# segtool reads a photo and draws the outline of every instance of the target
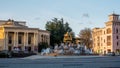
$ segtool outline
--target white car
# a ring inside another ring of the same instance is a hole
[[[114,52],[110,52],[105,55],[109,56],[115,56],[115,53]]]

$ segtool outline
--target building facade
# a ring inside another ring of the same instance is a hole
[[[25,51],[37,51],[38,49],[38,43],[44,42],[48,43],[49,46],[50,42],[50,33],[48,31],[37,29],[39,28],[28,28],[30,27],[26,26],[26,22],[22,21],[16,21],[12,20],[8,19],[10,20],[0,20],[0,50],[9,50],[9,51],[13,50],[17,48],[20,50]]]
[[[96,53],[106,54],[110,52],[120,53],[120,24],[119,15],[117,14],[112,13],[114,14],[109,15],[109,19],[106,23],[105,21],[105,27],[103,28],[94,28],[92,31],[93,46],[93,51]]]

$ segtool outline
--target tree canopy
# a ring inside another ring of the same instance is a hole
[[[79,34],[79,36],[82,40],[82,42],[85,46],[86,45],[87,48],[91,48],[92,38],[91,29],[90,28],[86,28],[82,30],[81,30]]]
[[[50,43],[53,47],[56,42],[57,44],[63,41],[64,35],[66,32],[72,32],[74,37],[74,33],[72,31],[71,27],[70,27],[68,22],[64,22],[63,18],[59,19],[57,18],[52,19],[51,21],[47,21],[46,26],[45,25],[46,30],[50,31],[51,35],[50,33]]]

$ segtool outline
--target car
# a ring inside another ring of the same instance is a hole
[[[12,51],[4,50],[2,51],[0,51],[0,58],[8,58],[12,57],[11,52]]]
[[[110,52],[105,55],[109,56],[115,56],[115,53],[114,52]]]

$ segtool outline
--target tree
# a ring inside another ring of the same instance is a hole
[[[49,44],[45,42],[42,42],[38,43],[38,52],[41,52],[42,49],[45,49],[49,47],[48,45]]]
[[[71,26],[70,28],[68,23],[67,21],[64,25],[64,21],[63,18],[59,19],[55,18],[53,19],[51,20],[53,21],[47,21],[46,26],[45,25],[46,30],[50,31],[51,35],[50,33],[50,45],[54,46],[55,43],[59,44],[59,43],[63,41],[64,35],[66,32],[72,32]]]
[[[92,37],[92,33],[90,28],[86,28],[82,30],[81,30],[79,34],[80,38],[82,39],[82,43],[86,45],[87,48],[91,48],[92,40],[91,41]]]

